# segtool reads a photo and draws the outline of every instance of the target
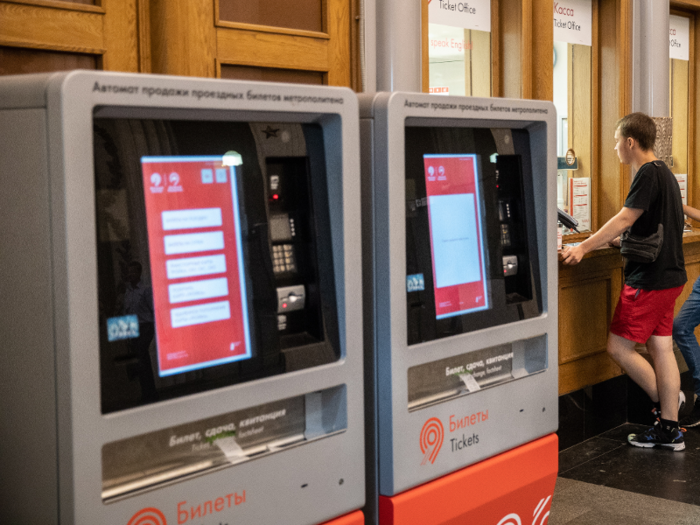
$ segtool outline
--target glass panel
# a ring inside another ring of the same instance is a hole
[[[591,211],[590,178],[592,174],[592,99],[591,95],[592,75],[592,46],[554,41],[553,67],[554,95],[553,101],[557,110],[557,154],[562,165],[567,157],[573,169],[559,169],[557,177],[557,205],[579,220],[579,231],[590,230]],[[575,159],[566,153],[573,149]],[[564,233],[574,233],[565,228]]]
[[[512,342],[412,367],[408,371],[408,409],[412,411],[515,380],[545,370],[547,366],[547,338],[543,335],[535,338]]]
[[[163,484],[176,482],[269,455],[294,446],[298,446],[346,430],[346,391],[345,384],[320,391],[247,408],[105,444],[102,450],[102,498],[106,503],[137,494]]]
[[[321,32],[323,28],[323,17],[322,0],[301,0],[272,2],[264,0],[219,0],[219,16],[221,21],[225,21],[260,25]]]
[[[94,120],[95,193],[102,404],[103,414],[332,362],[340,358],[327,198],[323,130],[315,124],[190,120],[181,120],[155,112],[147,118],[120,117],[126,110],[102,107]]]
[[[538,316],[541,312],[541,288],[537,257],[533,199],[530,136],[526,130],[508,129],[428,127],[413,125],[405,127],[406,271],[407,342],[411,345]],[[512,145],[506,153],[503,144]]]
[[[674,59],[670,59],[670,115],[673,120],[672,156],[673,165],[669,166],[681,184],[681,191],[684,203],[687,204],[688,142],[689,83],[689,61]]]
[[[0,46],[0,75],[9,75],[31,73],[40,73],[79,69],[98,70],[99,58],[93,55],[19,48]]]
[[[491,32],[467,29],[432,23],[429,26],[429,78],[430,92],[437,95],[449,95],[490,97],[492,92],[491,79]]]
[[[324,72],[308,71],[288,69],[268,68],[248,66],[244,66],[222,65],[221,70],[221,79],[254,80],[274,82],[283,82],[307,84],[324,85]]]

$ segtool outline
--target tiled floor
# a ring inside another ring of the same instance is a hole
[[[700,429],[691,429],[685,434],[686,450],[682,452],[654,449],[642,449],[629,446],[626,442],[627,435],[644,430],[645,426],[630,424],[624,424],[605,433],[562,451],[560,455],[559,478],[549,521],[550,525],[579,525],[611,523],[620,524],[700,524]]]

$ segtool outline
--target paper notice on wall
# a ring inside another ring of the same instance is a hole
[[[587,177],[582,178],[573,178],[569,179],[569,208],[572,216],[579,222],[578,231],[589,231],[591,227],[591,179]]]
[[[447,0],[429,0],[429,23],[434,24],[439,24],[487,32],[491,31],[491,0],[471,0],[467,1]]]
[[[561,0],[553,2],[554,10],[553,17],[554,28],[553,41],[592,46],[592,0]]]
[[[684,205],[687,205],[688,202],[687,197],[687,174],[679,174],[675,176],[680,188],[682,200]]]
[[[690,22],[689,18],[674,15],[670,15],[669,20],[669,48],[670,58],[689,61],[690,37]]]
[[[436,95],[449,96],[449,87],[430,87],[429,89],[429,93],[432,94]]]

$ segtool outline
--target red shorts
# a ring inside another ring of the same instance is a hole
[[[646,343],[651,336],[672,336],[674,309],[676,300],[683,290],[684,286],[660,290],[650,290],[636,289],[624,284],[614,315],[610,328],[610,332],[626,339],[639,343]]]

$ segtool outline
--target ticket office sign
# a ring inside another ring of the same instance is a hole
[[[449,317],[489,308],[485,270],[483,235],[482,231],[476,154],[452,155],[427,154],[424,158],[424,162],[428,208],[436,315],[437,319]]]
[[[141,157],[155,316],[155,327],[158,349],[159,373],[161,377],[250,358],[251,354],[235,167],[223,165],[221,157]]]

